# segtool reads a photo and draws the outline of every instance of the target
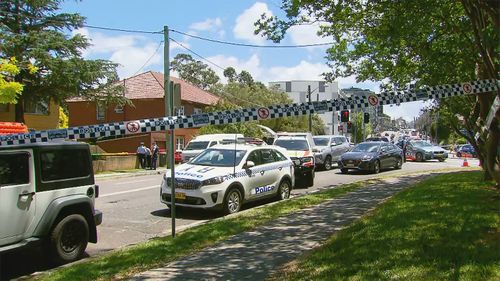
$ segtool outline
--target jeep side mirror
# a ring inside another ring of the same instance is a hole
[[[255,163],[252,161],[246,161],[246,162],[243,167],[246,169],[249,169],[255,166]]]

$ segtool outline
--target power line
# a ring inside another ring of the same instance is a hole
[[[111,31],[130,33],[149,34],[163,34],[163,30],[157,31],[136,30],[134,29],[116,28],[110,27],[97,26],[93,25],[92,25],[82,24],[81,26],[86,28],[102,30]],[[64,20],[52,19],[47,20],[47,18],[44,18],[31,15],[22,13],[15,13],[7,11],[0,11],[0,15],[4,15],[19,16],[26,18],[37,20],[41,20],[44,19],[48,21],[46,22],[66,23],[68,21]]]
[[[309,44],[295,45],[264,45],[250,44],[240,43],[225,41],[203,37],[172,29],[169,29],[169,31],[193,38],[201,40],[215,43],[241,47],[262,48],[300,48],[315,47],[326,46],[335,44],[334,42],[320,43]],[[81,26],[86,28],[109,31],[122,32],[126,33],[149,34],[163,34],[163,30],[155,31],[142,30],[119,28],[109,27],[92,25],[82,24]],[[6,15],[19,16],[39,20],[43,18],[21,13],[15,13],[7,11],[0,11],[0,14]],[[63,23],[67,21],[59,20],[52,19],[48,21]]]
[[[146,61],[133,75],[134,76],[140,72],[149,62],[157,53],[160,48],[164,42],[163,40],[161,41],[160,41],[155,51],[154,52]]]
[[[177,44],[186,50],[190,52],[200,58],[211,64],[220,69],[224,71],[226,69],[213,62],[204,57],[190,49],[185,46],[181,43],[174,39],[170,37],[169,39]]]
[[[238,43],[232,42],[213,39],[208,38],[194,35],[179,31],[171,29],[168,30],[183,35],[184,35],[189,37],[211,42],[216,43],[234,46],[244,47],[261,48],[299,48],[314,47],[331,45],[335,44],[334,42],[322,43],[309,44],[297,45],[260,45],[252,44]]]
[[[170,37],[169,39],[174,42],[176,43],[183,48],[188,51],[205,61],[217,67],[222,70],[226,70],[224,68],[214,63],[206,58],[202,56],[185,46],[181,43]],[[226,95],[233,98],[243,102],[247,103],[260,107],[263,105],[255,103],[254,102],[243,99],[229,93],[222,91],[222,94]]]
[[[130,33],[134,33],[151,34],[163,34],[163,31],[148,31],[142,30],[124,29],[120,28],[102,27],[101,26],[85,25],[84,23],[83,27],[87,27],[88,28],[102,30],[113,31]]]

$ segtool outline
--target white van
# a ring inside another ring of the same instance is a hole
[[[239,138],[244,138],[243,134],[208,134],[206,135],[201,135],[194,138],[188,143],[181,153],[182,155],[182,163],[186,163],[192,158],[196,156],[204,150],[217,144],[222,144],[233,143]]]

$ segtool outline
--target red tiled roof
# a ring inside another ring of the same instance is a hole
[[[138,99],[143,99],[164,98],[164,77],[163,73],[149,71],[120,81],[125,88],[125,97],[131,100]],[[208,92],[188,83],[178,78],[170,76],[170,80],[181,85],[181,100],[201,104],[208,105],[216,103],[220,98],[211,93]],[[75,101],[79,101],[82,99],[75,98],[68,100],[70,102]]]

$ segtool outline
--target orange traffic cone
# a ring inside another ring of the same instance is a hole
[[[467,157],[464,157],[464,159],[462,167],[469,167],[468,160],[467,162]]]

